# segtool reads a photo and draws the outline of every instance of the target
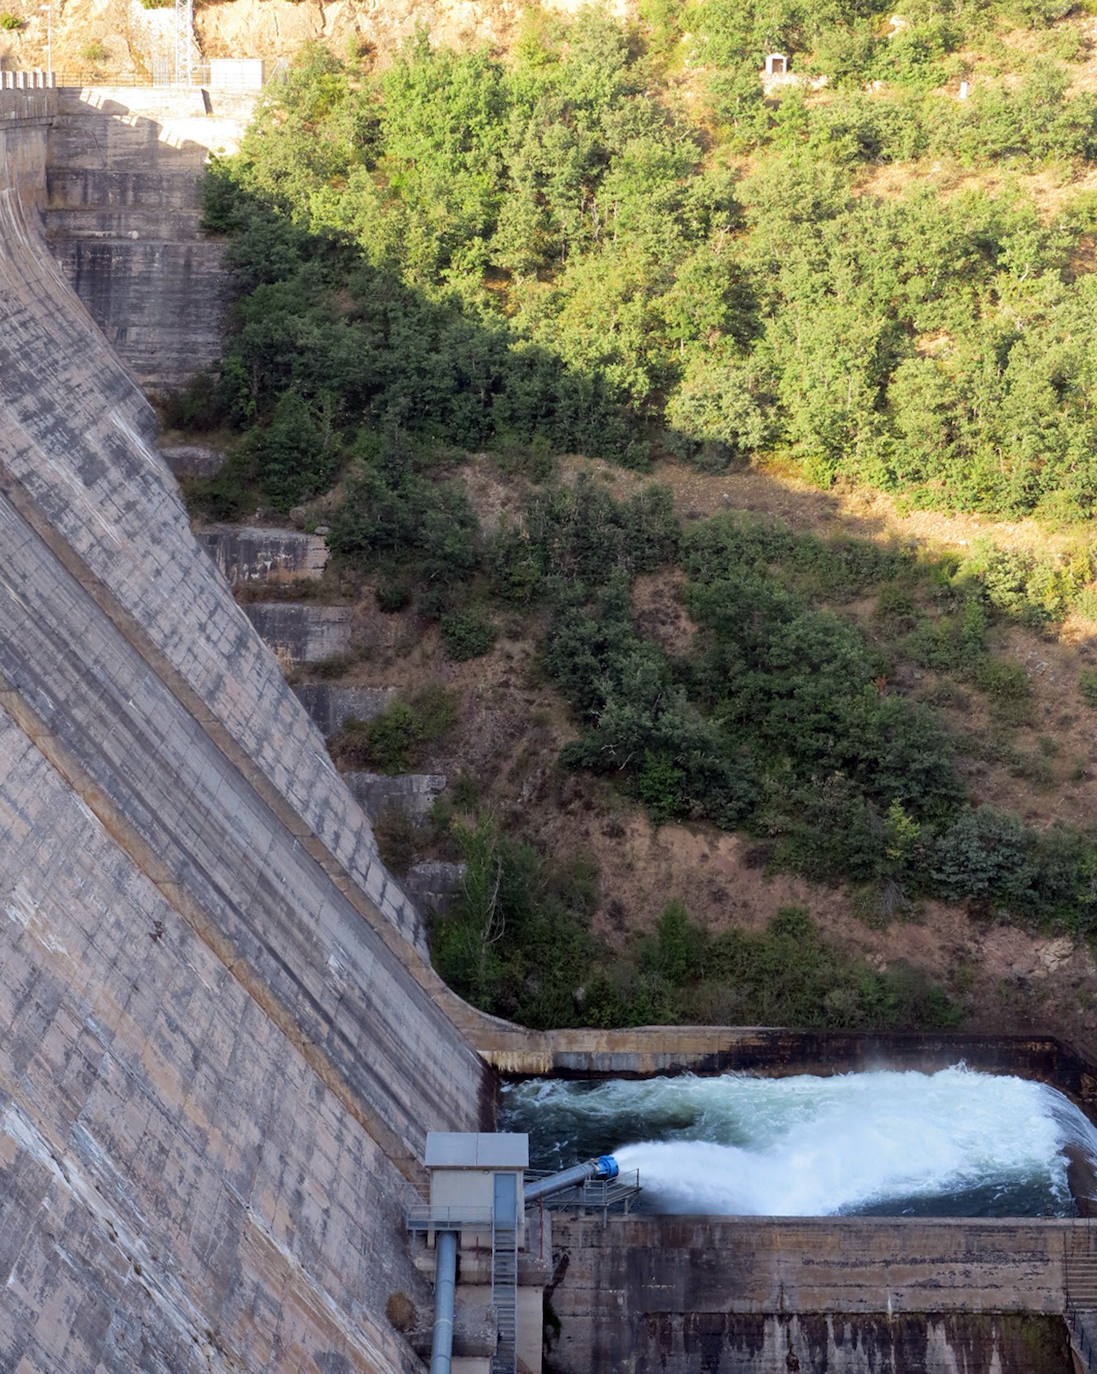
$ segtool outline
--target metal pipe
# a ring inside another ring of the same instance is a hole
[[[618,1176],[619,1168],[617,1162],[612,1156],[600,1156],[527,1185],[524,1190],[524,1200],[527,1204],[533,1201],[582,1183],[589,1179],[603,1179],[610,1180]]]
[[[456,1268],[459,1233],[454,1231],[441,1231],[436,1233],[435,1304],[430,1374],[450,1374],[452,1358],[454,1323]]]

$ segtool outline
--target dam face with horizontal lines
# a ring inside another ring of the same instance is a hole
[[[421,1372],[433,1298],[430,1270],[407,1237],[406,1208],[421,1195],[426,1133],[493,1130],[500,1077],[750,1073],[776,1076],[883,1067],[931,1072],[957,1064],[1053,1083],[1084,1109],[1097,1095],[1093,1066],[1055,1040],[801,1035],[752,1029],[530,1032],[482,1016],[452,995],[429,966],[422,914],[380,861],[370,820],[331,764],[321,733],[227,583],[266,561],[315,559],[318,550],[275,550],[223,532],[212,551],[195,542],[144,391],[177,384],[217,355],[227,283],[219,247],[198,234],[198,182],[207,152],[239,133],[239,114],[198,92],[2,90],[0,94],[0,841],[0,1369],[42,1374],[381,1374]],[[540,1230],[546,1367],[563,1374],[788,1374],[1059,1374],[1086,1360],[1097,1297],[1094,1223],[1082,1219],[556,1215]],[[483,1352],[458,1354],[456,1374],[488,1369]]]

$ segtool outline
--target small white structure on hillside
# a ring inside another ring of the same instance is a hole
[[[828,77],[824,75],[809,77],[791,71],[791,58],[786,53],[774,52],[765,57],[761,80],[764,92],[768,96],[785,87],[794,86],[801,86],[809,90],[818,90],[828,85]]]

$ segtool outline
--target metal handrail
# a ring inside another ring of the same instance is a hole
[[[601,1211],[604,1217],[612,1210],[619,1208],[627,1213],[641,1191],[639,1170],[620,1173],[615,1179],[589,1179],[580,1184],[538,1200],[533,1206],[539,1205],[550,1211]],[[549,1171],[528,1170],[527,1176],[539,1173],[545,1176]]]
[[[493,1219],[492,1208],[463,1205],[440,1207],[425,1203],[409,1205],[406,1210],[407,1230],[419,1231],[490,1227]]]

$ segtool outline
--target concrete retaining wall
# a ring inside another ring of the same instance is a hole
[[[310,603],[251,602],[244,606],[245,613],[266,645],[285,663],[312,664],[348,652],[351,646],[351,608]]]
[[[374,822],[385,811],[391,809],[417,820],[423,820],[445,788],[447,779],[442,775],[419,775],[409,774],[396,776],[363,772],[349,772],[343,774],[344,781]]]
[[[396,695],[395,689],[379,688],[341,687],[325,683],[297,684],[294,690],[317,727],[326,738],[330,738],[339,731],[349,717],[369,720],[380,714]]]
[[[1093,1223],[850,1218],[807,1220],[653,1217],[610,1218],[609,1222],[559,1216],[554,1221],[555,1282],[550,1303],[561,1328],[552,1356],[558,1374],[597,1374],[612,1371],[725,1374],[771,1370],[858,1371],[1008,1371],[1067,1370],[1065,1328],[1046,1320],[1033,1326],[971,1321],[969,1314],[1031,1314],[1054,1319],[1065,1311],[1065,1257],[1073,1233]],[[1003,1333],[1027,1331],[1038,1336],[1019,1341]]]
[[[1054,1317],[947,1314],[836,1316],[826,1314],[745,1316],[725,1314],[679,1318],[660,1315],[644,1322],[642,1344],[619,1362],[603,1368],[635,1374],[820,1374],[1076,1374],[1063,1323]],[[594,1374],[602,1367],[584,1362],[573,1367]],[[559,1374],[570,1374],[569,1366],[557,1363],[550,1366]]]
[[[322,575],[328,560],[327,545],[322,537],[291,530],[242,526],[214,525],[197,530],[195,537],[210,555],[226,580],[233,586],[243,583],[276,581],[300,578],[316,579]]]
[[[1097,1067],[1069,1045],[1050,1036],[847,1032],[804,1032],[770,1028],[682,1027],[649,1027],[610,1031],[570,1030],[540,1032],[497,1025],[472,1031],[474,1044],[501,1073],[517,1077],[552,1075],[571,1077],[648,1077],[664,1073],[749,1071],[777,1077],[806,1073],[841,1073],[887,1068],[933,1071],[962,1061],[979,1071],[1008,1073],[1052,1083],[1084,1105],[1097,1107]]]

